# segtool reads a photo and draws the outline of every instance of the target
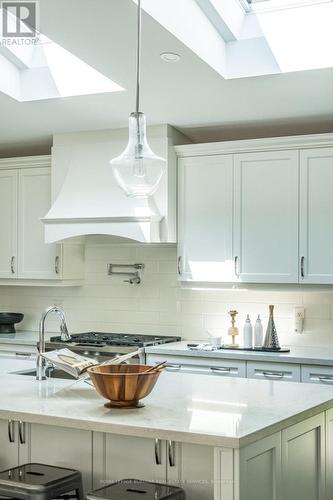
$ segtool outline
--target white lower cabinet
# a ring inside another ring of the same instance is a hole
[[[304,383],[311,383],[320,384],[333,385],[333,367],[328,366],[308,365],[302,365],[301,370],[301,381]]]
[[[333,409],[331,409],[326,412],[326,500],[329,500],[333,498]]]
[[[29,461],[76,469],[82,472],[84,488],[85,492],[91,491],[92,487],[93,461],[92,460],[92,432],[83,430],[36,424],[28,425],[26,440],[29,442]]]
[[[210,446],[182,443],[167,442],[168,453],[167,454],[167,480],[169,484],[183,488],[186,494],[186,498],[193,500],[214,500],[214,448]]]
[[[277,433],[255,443],[248,445],[240,450],[239,470],[240,478],[240,500],[282,500],[281,490],[282,476],[281,451],[281,434]]]
[[[214,500],[214,447],[180,443],[169,441],[109,434],[94,433],[94,488],[98,488],[106,482],[111,482],[124,479],[139,479],[148,481],[166,483],[183,488],[190,500]]]
[[[18,465],[19,459],[19,451],[18,430],[17,423],[13,421],[0,420],[0,440],[1,444],[0,457],[0,471]]]
[[[330,427],[328,435],[325,439],[325,412],[287,428],[280,432],[240,449],[239,471],[240,477],[240,500],[327,500],[333,498],[328,492],[332,492],[332,460],[332,446],[330,440],[332,441],[332,429],[333,411],[329,412],[327,416]],[[327,478],[330,490],[325,491],[325,478],[326,474],[325,463],[325,440],[328,444],[330,451],[327,462]]]
[[[167,360],[168,364],[167,363],[166,371],[186,373],[232,377],[246,377],[246,361],[238,360],[203,358],[187,356],[175,356],[153,355],[147,355],[147,363],[152,365],[160,363]]]
[[[333,497],[326,497],[325,492],[325,414],[322,413],[286,429],[282,433],[282,454],[283,500],[325,500]]]
[[[275,380],[295,382],[300,382],[301,378],[300,371],[301,373],[301,368],[299,364],[280,363],[276,362],[271,363],[263,362],[257,362],[247,361],[247,377],[250,378],[264,380],[270,380],[277,381]]]

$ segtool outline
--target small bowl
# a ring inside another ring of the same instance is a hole
[[[0,312],[0,334],[16,333],[15,326],[16,323],[20,323],[23,319],[24,318],[24,314],[20,313],[16,313]]]
[[[160,375],[160,371],[155,371],[147,373],[141,373],[151,368],[151,365],[123,364],[117,365],[105,365],[88,368],[88,372],[97,392],[103,397],[110,401],[104,405],[109,408],[138,408],[144,406],[140,401],[151,393]]]

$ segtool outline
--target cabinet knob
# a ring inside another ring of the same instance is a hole
[[[14,274],[15,274],[15,256],[12,256],[11,259],[11,273]]]

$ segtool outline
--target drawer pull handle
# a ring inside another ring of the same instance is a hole
[[[166,364],[166,369],[169,370],[180,370],[182,367],[182,365],[178,364]]]
[[[173,441],[168,441],[168,452],[169,466],[171,467],[175,467],[175,442]]]
[[[11,273],[14,274],[15,274],[15,256],[12,256],[11,259]]]
[[[305,276],[304,267],[305,258],[303,255],[301,258],[301,277],[303,280]]]
[[[59,256],[56,256],[55,259],[55,274],[57,274],[57,276],[60,272],[59,262],[60,262]]]
[[[15,442],[15,423],[11,420],[9,420],[8,423],[8,436],[10,444]]]
[[[155,439],[155,464],[157,465],[161,465],[162,461],[161,460],[161,440],[157,439]]]
[[[231,372],[231,368],[229,367],[211,367],[210,370],[214,372],[226,373],[230,373]]]
[[[19,437],[21,445],[26,443],[25,428],[25,423],[21,421],[19,421]]]
[[[272,377],[283,378],[286,374],[282,372],[277,372],[263,371],[262,374],[267,377]]]
[[[333,384],[333,377],[327,376],[318,376],[318,379],[323,382],[332,382]]]
[[[178,258],[177,265],[178,275],[181,276],[182,274],[182,258],[180,255]]]
[[[239,257],[237,256],[235,256],[234,261],[234,269],[235,275],[238,279],[240,277],[239,262]]]

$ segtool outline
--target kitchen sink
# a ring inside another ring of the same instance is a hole
[[[46,370],[46,377],[48,378],[63,379],[75,380],[75,378],[69,374],[61,370],[52,368],[53,367],[48,367]],[[36,369],[31,369],[29,370],[25,370],[13,372],[11,372],[11,374],[27,376],[34,377],[36,377]]]

